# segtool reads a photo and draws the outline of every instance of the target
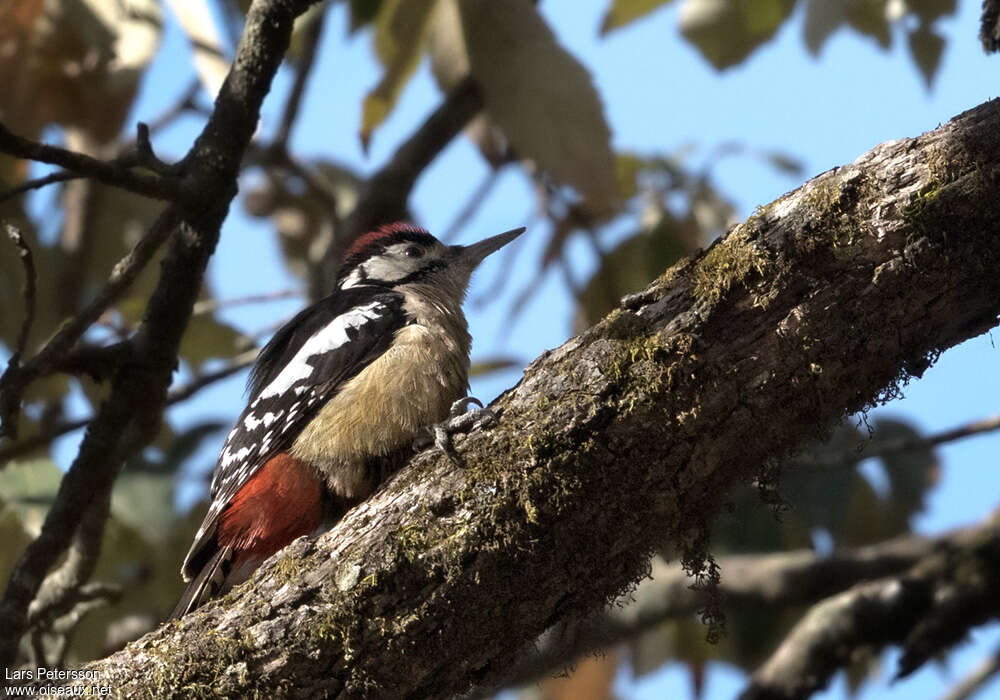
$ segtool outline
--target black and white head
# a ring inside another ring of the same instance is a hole
[[[337,287],[343,289],[361,285],[376,285],[394,287],[410,284],[422,284],[436,286],[464,294],[472,273],[485,258],[520,235],[524,227],[491,237],[467,246],[443,244],[425,230],[409,223],[399,222],[381,227],[358,238],[347,252],[338,275]]]

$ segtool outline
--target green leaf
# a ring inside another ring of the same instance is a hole
[[[434,5],[434,0],[384,0],[376,17],[374,38],[376,52],[384,68],[383,77],[375,88],[364,99],[361,132],[362,143],[367,145],[373,132],[389,115],[401,91],[417,67],[428,24]]]
[[[889,48],[891,44],[891,33],[884,0],[857,0],[847,6],[846,18],[849,25],[862,34],[873,37],[882,48]]]
[[[440,89],[445,92],[449,91],[470,72],[470,65],[461,22],[461,17],[457,0],[438,0],[431,20],[428,41],[428,51],[431,61],[431,71]]]
[[[117,479],[112,494],[111,514],[121,522],[135,529],[150,543],[161,542],[167,535],[176,515],[173,509],[173,498],[175,479],[174,474],[156,474],[133,472],[121,474]]]
[[[733,0],[685,0],[680,10],[679,24],[682,35],[699,49],[703,56],[716,68],[721,69],[740,63],[756,48],[771,38],[790,15],[795,5],[794,0],[760,0],[750,3]]]
[[[231,326],[219,320],[209,313],[192,317],[182,338],[180,346],[180,356],[196,369],[205,361],[212,358],[226,358],[234,356],[241,349],[242,334]]]
[[[906,6],[909,11],[919,17],[922,24],[929,26],[943,16],[956,14],[957,6],[957,0],[906,0]]]
[[[46,513],[58,490],[63,474],[52,460],[45,458],[40,459],[10,462],[0,472],[0,503],[17,513],[20,520],[27,532],[35,535],[39,532]]]
[[[618,188],[615,178],[614,156],[610,147],[610,130],[604,118],[601,100],[585,67],[559,45],[553,33],[529,0],[494,2],[490,0],[467,0],[460,4],[464,33],[473,75],[481,88],[489,114],[504,133],[520,156],[532,160],[559,183],[572,186],[583,196],[585,208],[595,216],[612,211],[618,206]]]
[[[938,33],[926,24],[922,24],[915,30],[909,33],[908,38],[909,49],[916,64],[924,79],[926,87],[930,89],[941,63],[945,41]]]
[[[600,31],[602,36],[648,14],[659,7],[670,4],[674,0],[613,0],[603,19]]]
[[[812,56],[817,56],[828,39],[846,20],[846,8],[844,2],[837,0],[808,0],[804,22],[804,36],[806,45]]]
[[[175,474],[183,464],[203,443],[228,426],[227,422],[210,421],[198,424],[178,434],[174,433],[166,423],[161,430],[161,434],[157,436],[156,445],[161,447],[162,455],[159,459],[152,459],[142,454],[137,455],[127,462],[126,472],[144,472],[156,474]]]
[[[362,27],[372,22],[378,13],[383,0],[349,0],[350,14],[350,18],[349,33],[353,34]]]
[[[908,531],[910,519],[924,510],[926,496],[937,482],[939,476],[940,464],[932,448],[920,449],[887,453],[880,459],[890,486],[886,518],[896,532]],[[875,424],[874,446],[884,442],[912,441],[921,437],[921,433],[914,427],[901,421],[889,419],[880,419]]]

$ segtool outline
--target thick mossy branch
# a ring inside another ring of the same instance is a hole
[[[459,470],[443,457],[423,454],[319,541],[298,540],[231,595],[93,664],[119,693],[132,697],[263,696],[442,697],[500,679],[524,645],[553,623],[593,611],[644,576],[652,550],[668,543],[694,562],[702,560],[707,525],[722,506],[729,488],[847,413],[873,404],[898,382],[921,372],[938,352],[995,326],[1000,305],[1000,186],[1000,102],[990,102],[921,137],[884,144],[847,166],[824,174],[765,208],[705,253],[682,263],[592,329],[534,361],[519,384],[492,404],[500,423],[457,441],[468,467]]]

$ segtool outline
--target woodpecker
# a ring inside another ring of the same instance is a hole
[[[351,507],[369,496],[383,480],[402,464],[421,432],[436,427],[437,436],[452,413],[475,399],[467,398],[471,339],[462,307],[471,274],[483,259],[523,233],[523,227],[465,246],[446,246],[420,227],[399,222],[361,236],[345,254],[332,294],[303,310],[278,330],[260,353],[248,381],[249,401],[227,438],[212,476],[210,506],[180,570],[188,586],[170,617],[177,618],[246,579],[265,559],[299,536],[311,534],[334,523]]]

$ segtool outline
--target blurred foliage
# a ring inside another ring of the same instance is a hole
[[[915,427],[896,420],[880,419],[862,431],[852,422],[844,422],[825,442],[809,444],[781,471],[781,483],[763,485],[768,491],[776,491],[782,505],[778,510],[763,507],[761,494],[748,486],[731,493],[730,508],[717,519],[712,536],[713,550],[718,556],[728,553],[765,553],[799,549],[816,549],[821,553],[865,546],[910,532],[913,519],[923,511],[928,494],[938,480],[939,463],[931,449],[892,452],[878,458],[861,460],[866,451],[878,451],[880,446],[920,437]],[[696,686],[706,660],[722,661],[750,672],[764,661],[804,612],[800,607],[769,609],[743,604],[726,607],[727,635],[715,646],[705,641],[705,628],[697,618],[665,622],[631,643],[633,670],[638,676],[656,669],[669,661],[680,660],[687,665]],[[855,689],[876,667],[878,655],[860,656],[848,676]],[[762,499],[774,500],[773,494]]]
[[[737,217],[729,198],[714,182],[712,170],[722,157],[751,157],[795,178],[804,174],[793,153],[761,152],[741,143],[676,147],[651,154],[614,149],[603,101],[585,61],[568,51],[545,15],[546,4],[524,0],[343,0],[318,4],[297,22],[290,52],[292,70],[301,68],[304,32],[329,8],[348,13],[349,35],[370,42],[383,74],[356,108],[362,114],[360,137],[366,145],[394,110],[401,94],[425,57],[442,92],[472,74],[481,89],[487,109],[464,130],[491,170],[516,166],[530,179],[537,195],[538,224],[531,233],[546,237],[534,281],[519,293],[512,314],[530,301],[545,275],[561,270],[578,303],[573,321],[578,329],[590,325],[679,259],[723,233]],[[103,158],[112,158],[130,143],[129,113],[146,69],[161,44],[162,10],[159,0],[5,0],[0,12],[0,122],[22,136],[61,139],[70,147]],[[845,425],[824,444],[806,448],[778,489],[789,509],[776,518],[750,489],[733,495],[732,512],[717,523],[714,542],[719,552],[771,552],[828,542],[837,549],[867,544],[907,531],[934,481],[938,464],[930,451],[893,454],[863,465],[852,458],[868,435]],[[155,442],[128,462],[116,486],[96,580],[123,585],[122,602],[90,612],[76,630],[69,661],[102,655],[161,621],[183,589],[177,570],[202,512],[175,513],[174,488],[203,444],[217,440],[233,414],[179,428],[166,423]],[[672,12],[680,36],[717,70],[737,65],[800,17],[804,46],[815,57],[841,29],[889,47],[903,36],[918,73],[931,86],[946,46],[936,23],[956,11],[956,0],[609,0],[596,32],[611,40],[659,10]],[[24,197],[0,203],[0,218],[18,226],[33,249],[39,274],[38,312],[28,346],[29,354],[102,289],[111,271],[160,212],[162,204],[92,182],[75,182],[31,196],[37,206],[28,207]],[[361,173],[329,156],[279,157],[264,147],[248,158],[254,177],[241,200],[246,212],[273,225],[286,266],[315,293],[328,288],[322,260],[335,239],[335,222],[349,216],[365,183]],[[631,644],[630,662],[640,675],[681,657],[699,689],[708,660],[720,659],[750,670],[787,630],[799,611],[730,610],[728,638],[711,647],[698,621],[665,623]],[[26,452],[0,471],[1,578],[38,529],[62,476],[45,447]],[[71,394],[95,411],[108,389],[88,378],[56,375],[32,383],[21,422],[23,440],[46,433],[70,414]],[[244,331],[208,312],[195,314],[181,344],[182,370],[196,378],[251,344]],[[159,273],[157,258],[84,339],[101,344],[127,337],[138,325]],[[564,682],[548,682],[539,690],[545,698],[610,697],[618,655],[582,663],[581,674]],[[20,326],[22,269],[5,242],[0,244],[0,343],[9,350]],[[206,13],[238,26],[249,0],[204,0]],[[30,177],[25,163],[0,155],[0,191]],[[520,366],[525,359],[496,355],[473,363],[476,375]],[[882,420],[870,444],[915,434],[910,425]],[[569,253],[589,249],[591,266],[582,274]],[[858,684],[870,666],[862,659],[849,677]],[[663,143],[675,143],[679,135],[665,133]],[[199,298],[214,301],[207,287]]]
[[[106,526],[102,549],[93,580],[120,585],[124,595],[114,606],[100,607],[86,615],[76,628],[66,663],[73,667],[86,660],[106,655],[155,626],[172,608],[184,587],[176,571],[201,520],[200,508],[185,516],[177,516],[172,507],[175,475],[126,473],[117,481],[112,499],[111,515]],[[37,534],[57,490],[62,474],[49,459],[9,463],[0,473],[0,536],[7,545],[0,549],[0,579],[6,580],[23,547]]]

